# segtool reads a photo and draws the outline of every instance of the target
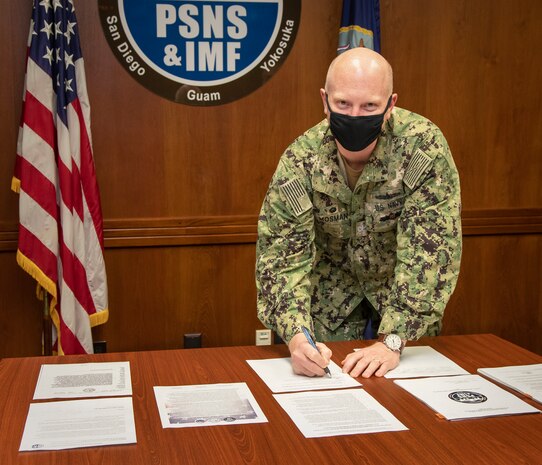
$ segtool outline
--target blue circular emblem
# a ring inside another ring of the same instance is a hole
[[[145,87],[161,96],[177,102],[192,105],[218,105],[233,101],[250,93],[267,81],[284,62],[293,45],[299,24],[301,0],[187,0],[98,0],[102,27],[112,51],[126,70]]]

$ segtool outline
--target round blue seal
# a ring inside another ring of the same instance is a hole
[[[145,0],[98,0],[102,28],[113,53],[129,74],[150,90],[165,98],[181,103],[200,106],[224,104],[245,96],[265,83],[282,65],[293,46],[298,27],[301,10],[301,0]]]

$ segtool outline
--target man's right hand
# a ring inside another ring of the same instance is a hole
[[[318,350],[314,349],[308,341],[303,333],[297,333],[290,341],[288,345],[291,354],[292,366],[295,373],[298,374],[312,377],[317,376],[325,376],[324,368],[328,366],[332,355],[332,351],[327,346],[322,343],[316,343]]]

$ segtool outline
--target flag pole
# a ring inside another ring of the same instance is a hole
[[[52,355],[52,325],[49,307],[49,297],[48,292],[44,290],[44,296],[43,303],[44,301],[42,324],[42,330],[43,346],[42,350],[43,354],[47,356]]]

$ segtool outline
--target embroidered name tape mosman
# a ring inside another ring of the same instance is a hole
[[[148,89],[165,98],[188,105],[207,106],[224,104],[245,96],[265,83],[280,67],[293,47],[300,20],[301,0],[162,0],[98,0],[102,28],[113,53],[130,75]]]
[[[295,178],[279,186],[280,191],[284,196],[296,216],[298,216],[312,208],[312,204],[305,189],[298,178]]]

